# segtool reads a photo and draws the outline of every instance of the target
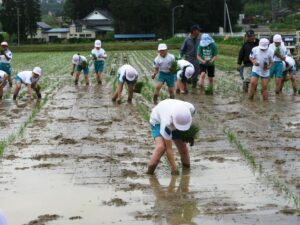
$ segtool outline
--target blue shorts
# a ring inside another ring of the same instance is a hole
[[[270,70],[270,75],[272,78],[275,74],[275,78],[282,78],[283,76],[283,65],[281,61],[275,61],[272,66]]]
[[[166,82],[168,87],[174,87],[175,85],[176,75],[174,74],[162,72],[159,72],[158,81],[163,83]]]
[[[83,73],[85,76],[88,75],[89,71],[89,67],[87,66],[84,70],[81,65],[77,65],[76,70],[77,72],[81,72],[83,69]]]
[[[5,72],[9,75],[7,76],[11,76],[11,65],[8,63],[0,63],[0,70],[6,71]]]
[[[22,78],[17,75],[15,78],[16,83],[17,82],[19,82],[23,83],[22,79],[20,79]]]
[[[265,77],[260,76],[260,75],[255,72],[252,72],[252,77],[254,77],[264,79],[269,79],[270,77],[269,76]]]
[[[95,61],[94,64],[95,73],[99,73],[100,72],[101,74],[104,70],[104,63],[105,65],[104,61]]]
[[[163,136],[160,133],[160,124],[156,124],[155,126],[151,125],[151,132],[152,136],[154,139],[160,136]],[[179,139],[181,138],[180,131],[176,130],[175,130],[173,131],[172,132],[172,140]]]

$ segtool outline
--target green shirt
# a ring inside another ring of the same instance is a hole
[[[217,55],[218,53],[217,47],[215,43],[211,43],[211,44],[205,47],[201,47],[203,46],[199,45],[197,51],[197,55],[198,55],[203,59],[206,61],[210,61],[213,57]],[[199,62],[200,64],[204,64],[200,61]]]

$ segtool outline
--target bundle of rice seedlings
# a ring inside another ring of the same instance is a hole
[[[208,95],[213,95],[213,86],[209,85],[211,86],[208,86],[205,90],[205,94]]]
[[[82,67],[83,69],[87,68],[88,64],[87,61],[83,61],[82,63]]]
[[[177,73],[178,70],[179,72],[180,68],[176,60],[173,62],[172,63],[170,69],[170,73],[174,74]]]
[[[134,92],[137,93],[141,93],[142,89],[144,85],[144,82],[142,81],[140,81],[136,83],[134,87]]]
[[[187,143],[190,143],[190,146],[193,146],[194,144],[194,140],[197,136],[198,132],[200,131],[200,127],[198,125],[194,124],[192,124],[190,128],[186,131],[180,131],[180,134],[181,140]]]
[[[96,54],[92,54],[92,58],[95,60],[97,60],[97,58]]]

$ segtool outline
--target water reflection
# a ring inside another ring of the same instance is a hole
[[[195,223],[191,220],[200,212],[197,208],[197,201],[191,192],[189,192],[190,175],[175,176],[172,176],[168,186],[161,185],[158,179],[155,175],[149,177],[149,181],[152,189],[156,198],[155,203],[153,209],[153,220],[154,224],[159,224],[161,225],[166,224],[170,225],[189,224],[194,225]],[[177,180],[179,180],[179,184],[177,186]]]

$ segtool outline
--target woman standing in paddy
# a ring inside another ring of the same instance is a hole
[[[105,60],[107,57],[105,50],[102,48],[101,47],[101,42],[100,40],[96,40],[94,46],[95,48],[91,51],[91,55],[90,56],[94,62],[94,67],[97,79],[97,83],[100,84],[102,84],[102,74],[104,70]]]
[[[152,77],[153,80],[159,72],[158,82],[156,85],[155,92],[153,98],[154,105],[155,104],[157,104],[159,94],[163,84],[166,82],[168,87],[170,98],[173,99],[175,98],[174,92],[175,88],[176,73],[172,74],[170,70],[172,65],[175,61],[175,56],[167,52],[167,45],[163,43],[159,44],[158,47],[159,54],[155,59],[153,65],[154,71]]]

